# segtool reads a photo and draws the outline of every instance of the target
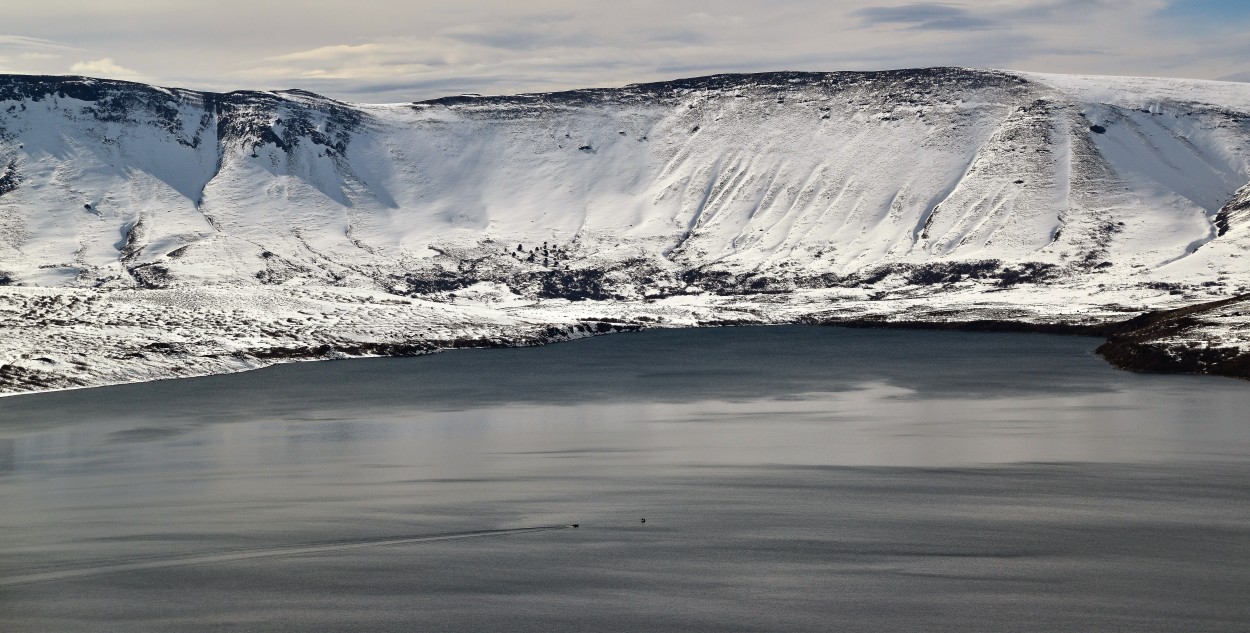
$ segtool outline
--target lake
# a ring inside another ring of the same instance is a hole
[[[1250,383],[1213,377],[1141,375],[1114,370],[1092,354],[1097,339],[1038,335],[844,329],[789,326],[647,331],[535,348],[455,351],[426,357],[291,364],[243,374],[0,398],[0,629],[7,631],[764,631],[1243,631],[1250,616]]]

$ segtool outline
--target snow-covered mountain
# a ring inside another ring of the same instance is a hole
[[[30,296],[99,297],[129,289],[207,296],[295,296],[315,289],[411,302],[478,299],[482,307],[561,299],[699,305],[698,297],[749,297],[774,307],[751,311],[756,320],[784,320],[869,300],[882,304],[868,311],[888,317],[914,308],[890,300],[926,300],[933,309],[1007,301],[1021,318],[1082,314],[1079,305],[1132,312],[1250,291],[1250,84],[1161,79],[1059,76],[951,68],[864,73],[775,73],[717,76],[607,89],[502,97],[459,96],[412,104],[356,105],[300,91],[209,93],[79,77],[0,76],[0,278],[14,314],[29,314]],[[810,307],[788,312],[776,306],[783,294]],[[12,344],[10,353],[30,356],[29,345]],[[411,332],[374,338],[412,340]]]
[[[1250,85],[1191,81],[1061,77],[956,69],[875,73],[728,75],[614,89],[494,98],[462,96],[415,104],[357,107],[301,92],[211,94],[84,78],[8,76],[0,79],[1,263],[10,283],[52,286],[170,286],[222,282],[256,284],[302,281],[417,291],[491,278],[519,285],[557,269],[607,271],[607,293],[628,296],[671,290],[682,275],[724,284],[724,273],[753,276],[758,287],[823,284],[886,266],[998,261],[972,274],[1003,277],[1094,275],[1193,283],[1229,275],[1250,246]]]

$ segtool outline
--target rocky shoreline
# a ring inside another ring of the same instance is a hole
[[[1240,347],[1222,346],[1203,339],[1201,329],[1223,317],[1239,317],[1250,312],[1250,295],[1241,295],[1229,299],[1205,303],[1180,309],[1150,312],[1116,325],[1107,334],[1107,341],[1097,349],[1097,353],[1114,366],[1131,371],[1220,375],[1250,380],[1250,352]],[[1198,336],[1186,336],[1191,333]]]

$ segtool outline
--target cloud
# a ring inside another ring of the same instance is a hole
[[[957,6],[941,3],[912,3],[907,5],[895,6],[869,7],[850,12],[851,16],[859,18],[866,25],[903,24],[914,30],[974,30],[1002,27],[998,22],[974,15],[971,11]]]
[[[69,71],[74,74],[96,77],[128,80],[135,81],[146,81],[147,77],[137,71],[117,65],[111,57],[94,60],[77,62],[70,66]]]
[[[107,3],[60,0],[6,7],[4,29],[24,35],[0,35],[0,66],[23,72],[62,73],[70,62],[81,59],[74,72],[141,80],[136,68],[162,84],[214,90],[302,88],[344,99],[367,101],[409,101],[459,92],[508,93],[615,85],[713,73],[776,70],[864,70],[920,66],[951,65],[1090,74],[1122,74],[1214,78],[1245,72],[1250,48],[1240,21],[1208,19],[1198,26],[1177,16],[1176,7],[1193,1],[1245,6],[1232,0],[767,0],[623,0],[611,3],[580,0],[368,0],[361,9],[330,0],[223,0],[191,21],[180,8],[160,0],[119,0]]]
[[[6,54],[29,55],[50,55],[59,56],[66,53],[80,51],[81,49],[62,42],[39,38],[15,35],[0,34],[0,50]]]
[[[68,55],[81,53],[80,49],[61,42],[33,37],[5,34],[0,34],[0,73],[24,73],[55,72],[54,67],[59,67],[61,63],[52,64]]]
[[[479,10],[441,24],[424,22],[408,35],[349,39],[258,58],[228,75],[237,82],[268,87],[298,87],[351,99],[408,100],[441,96],[448,92],[524,92],[614,85],[712,73],[775,70],[865,70],[916,66],[953,65],[1063,72],[1116,73],[1154,55],[1162,67],[1181,52],[1145,43],[1140,31],[1165,0],[984,0],[976,3],[773,0],[765,6],[751,0],[635,0],[623,3],[594,3],[548,0],[531,4],[492,4],[493,11]]]

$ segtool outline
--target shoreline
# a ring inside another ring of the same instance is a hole
[[[84,389],[241,373],[287,363],[420,356],[461,349],[489,349],[534,347],[617,333],[637,332],[655,329],[672,329],[791,325],[863,329],[918,330],[1021,334],[1030,333],[1103,339],[1093,352],[1114,368],[1137,373],[1210,375],[1250,381],[1250,353],[1221,348],[1168,344],[1161,340],[1195,326],[1196,316],[1214,309],[1245,303],[1250,308],[1250,294],[1171,310],[1152,311],[1120,321],[1085,324],[1059,322],[1047,323],[993,319],[958,321],[936,321],[878,318],[819,319],[807,317],[775,322],[718,319],[678,325],[600,321],[573,325],[536,326],[530,333],[516,336],[468,337],[405,343],[355,343],[276,347],[237,355],[249,362],[232,371],[214,371],[80,386],[57,386],[35,390],[0,392],[0,398],[29,396]]]

